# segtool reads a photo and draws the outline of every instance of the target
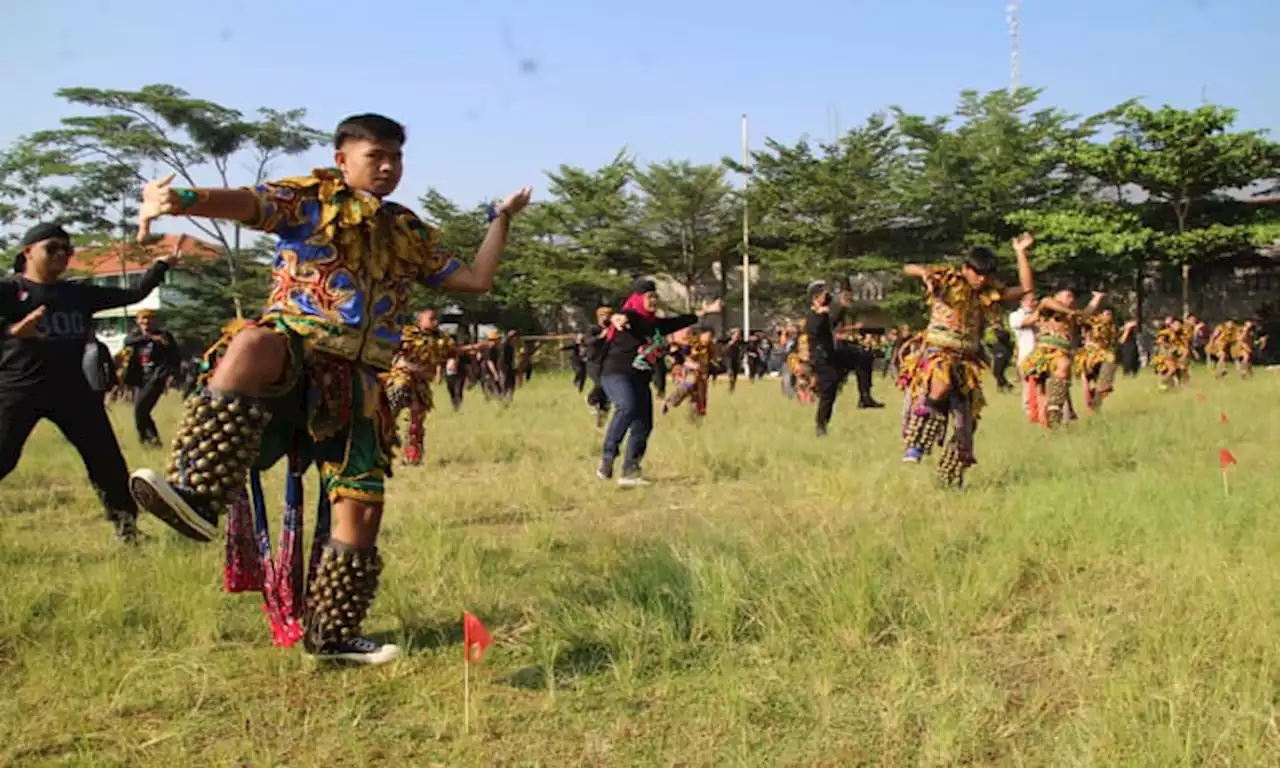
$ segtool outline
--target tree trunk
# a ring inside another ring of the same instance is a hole
[[[1138,331],[1140,332],[1143,326],[1144,291],[1145,277],[1145,262],[1140,262],[1136,270],[1134,285],[1134,318],[1138,323]]]
[[[1191,274],[1191,265],[1185,261],[1181,267],[1182,296],[1181,299],[1183,320],[1191,314],[1190,280]]]

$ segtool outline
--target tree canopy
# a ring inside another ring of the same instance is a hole
[[[588,315],[598,302],[615,301],[633,275],[661,277],[670,308],[683,311],[706,297],[740,301],[742,207],[750,210],[753,317],[797,311],[807,281],[863,273],[888,275],[887,309],[908,321],[916,319],[918,287],[897,279],[905,262],[942,260],[978,243],[1010,256],[1009,239],[1026,228],[1038,233],[1033,265],[1044,275],[1131,294],[1141,304],[1143,282],[1153,268],[1171,267],[1181,275],[1184,311],[1190,311],[1197,270],[1253,253],[1280,233],[1275,209],[1245,204],[1247,192],[1275,187],[1280,149],[1261,132],[1236,129],[1236,111],[1211,104],[1188,110],[1131,101],[1083,118],[1044,104],[1041,91],[962,92],[949,115],[921,116],[898,106],[872,116],[830,141],[770,138],[749,155],[746,167],[728,157],[712,164],[677,158],[640,165],[624,147],[598,169],[561,165],[547,172],[547,195],[516,220],[498,283],[491,295],[458,299],[421,292],[419,303],[455,304],[527,330],[562,328]],[[193,96],[173,85],[153,84],[134,91],[66,87],[57,94],[84,112],[21,139],[0,156],[0,245],[10,245],[23,226],[37,219],[59,218],[89,239],[108,241],[130,236],[141,180],[171,172],[188,185],[240,185],[298,169],[277,167],[326,139],[299,108],[260,108],[250,114]],[[191,221],[190,226],[223,251],[226,263],[202,268],[202,285],[182,311],[194,332],[209,333],[197,318],[253,310],[265,289],[264,250],[227,222]],[[443,245],[467,257],[476,250],[486,229],[483,202],[457,202],[430,188],[419,198],[421,214],[440,228]],[[746,172],[751,177],[744,197],[730,175]]]

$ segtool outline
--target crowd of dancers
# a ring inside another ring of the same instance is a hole
[[[442,382],[455,409],[471,386],[504,403],[533,375],[535,353],[549,343],[569,355],[577,387],[604,433],[596,476],[626,486],[646,485],[642,467],[654,421],[656,393],[663,414],[684,406],[697,423],[709,415],[708,397],[722,376],[732,396],[742,375],[757,379],[776,372],[786,395],[815,408],[815,433],[826,436],[837,398],[852,376],[861,409],[884,407],[871,394],[877,359],[903,393],[903,462],[918,463],[939,448],[938,474],[944,486],[958,487],[975,461],[974,438],[985,404],[982,378],[994,361],[1000,389],[1013,390],[1001,372],[1013,355],[1008,341],[1016,335],[1029,417],[1053,429],[1070,417],[1072,380],[1080,381],[1087,409],[1097,410],[1113,388],[1119,347],[1134,335],[1132,324],[1118,330],[1100,292],[1079,309],[1070,285],[1037,298],[1028,254],[1035,241],[1029,233],[1013,241],[1019,282],[1009,287],[997,280],[998,260],[987,248],[970,249],[959,266],[906,266],[906,276],[920,281],[928,303],[929,323],[921,330],[868,328],[857,322],[847,284],[812,283],[804,322],[782,323],[774,340],[748,328],[722,334],[722,302],[706,301],[696,313],[660,317],[655,281],[638,277],[620,308],[599,307],[591,330],[576,337],[529,337],[494,331],[481,340],[465,341],[443,333],[435,310],[420,311],[410,327],[402,327],[412,285],[447,292],[486,292],[493,285],[510,224],[531,199],[528,186],[488,208],[488,233],[469,265],[440,247],[437,232],[388,197],[401,179],[404,127],[381,115],[358,115],[343,121],[335,131],[334,168],[241,189],[172,187],[173,176],[146,184],[139,210],[139,240],[148,241],[151,223],[165,215],[222,219],[277,236],[269,298],[257,319],[232,321],[195,365],[183,364],[176,339],[149,313],[141,313],[120,360],[107,362],[92,332],[94,313],[139,302],[161,283],[174,256],[161,257],[131,288],[108,288],[61,280],[74,249],[68,232],[53,224],[39,224],[24,236],[14,275],[0,284],[0,480],[12,470],[36,421],[50,418],[79,451],[120,538],[133,543],[139,506],[188,539],[211,543],[225,520],[225,584],[230,591],[262,591],[277,644],[301,643],[315,658],[377,664],[397,658],[399,648],[364,636],[360,628],[382,578],[385,560],[377,542],[396,450],[407,464],[422,463],[434,382]],[[176,383],[184,390],[182,413],[162,468],[128,471],[105,410],[110,391],[118,386],[134,393],[136,428],[144,446],[162,444],[151,411],[162,392]],[[1164,324],[1152,364],[1164,389],[1185,384],[1201,326],[1190,318]],[[1221,376],[1231,361],[1247,376],[1260,339],[1254,323],[1225,323],[1207,334],[1203,347]],[[281,546],[271,551],[261,474],[283,461],[287,469]],[[317,468],[321,488],[311,557],[302,558],[302,478],[309,467]],[[401,440],[397,425],[407,413],[407,436]]]

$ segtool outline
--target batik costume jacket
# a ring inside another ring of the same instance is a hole
[[[1102,365],[1116,362],[1115,349],[1118,341],[1119,331],[1113,320],[1100,315],[1083,318],[1083,345],[1076,353],[1074,361],[1074,370],[1077,375],[1088,377],[1095,376]]]
[[[1185,328],[1175,330],[1168,327],[1160,329],[1156,335],[1156,352],[1152,360],[1152,366],[1156,374],[1161,378],[1170,377],[1186,370],[1190,356],[1190,348],[1193,331],[1188,332]]]
[[[462,265],[455,257],[440,248],[436,231],[403,206],[346,186],[337,170],[321,169],[309,175],[262,183],[252,189],[258,204],[257,216],[245,226],[277,236],[270,291],[260,319],[252,322],[236,321],[225,327],[222,338],[206,353],[201,383],[205,385],[214,366],[241,327],[250,324],[284,333],[289,342],[288,375],[262,393],[267,400],[285,395],[299,385],[307,387],[306,430],[318,444],[345,433],[358,421],[371,423],[374,444],[359,447],[359,460],[371,479],[367,498],[381,500],[379,467],[389,467],[396,441],[395,427],[379,376],[390,368],[401,339],[401,318],[406,312],[409,289],[416,284],[437,287]],[[361,479],[349,481],[347,491],[359,497]]]
[[[1232,357],[1239,329],[1233,321],[1229,321],[1216,325],[1205,348],[1206,355],[1216,358]]]
[[[924,397],[929,391],[931,381],[940,380],[953,394],[969,398],[974,418],[978,416],[985,402],[981,392],[982,373],[986,365],[981,341],[987,322],[998,322],[1005,287],[997,281],[990,281],[981,289],[973,288],[957,267],[942,266],[928,269],[924,280],[926,296],[930,307],[930,321],[924,333],[923,349],[909,364],[907,390],[913,400]]]
[[[402,332],[401,341],[390,371],[381,376],[392,410],[396,412],[415,405],[425,411],[430,411],[433,404],[430,383],[435,379],[438,372],[455,353],[456,346],[452,338],[438,329],[424,330],[414,326],[406,326]]]

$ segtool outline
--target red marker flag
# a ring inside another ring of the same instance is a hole
[[[1220,467],[1224,470],[1237,463],[1236,458],[1228,449],[1224,448],[1220,450],[1219,457]]]
[[[483,624],[478,618],[469,612],[464,612],[464,658],[467,663],[477,663],[482,660],[485,650],[492,645],[492,637]]]
[[[1219,420],[1221,424],[1225,424],[1229,423],[1229,419],[1226,413],[1222,412]]]
[[[1198,403],[1205,403],[1205,396],[1203,392],[1195,392],[1195,396]]]

